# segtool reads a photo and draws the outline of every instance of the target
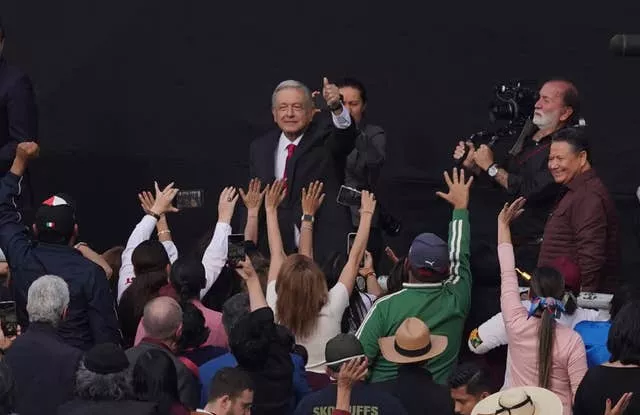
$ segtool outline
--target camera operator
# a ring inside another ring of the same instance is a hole
[[[539,97],[535,104],[532,120],[528,119],[516,142],[509,151],[505,161],[501,164],[495,161],[492,149],[484,144],[475,149],[471,143],[460,142],[454,152],[454,159],[460,161],[468,147],[468,153],[462,165],[476,174],[484,174],[504,188],[512,198],[522,196],[528,199],[524,214],[514,225],[514,241],[518,266],[526,270],[533,270],[536,266],[545,223],[558,197],[560,186],[556,184],[547,166],[552,134],[562,128],[576,124],[579,118],[580,103],[578,91],[574,84],[569,81],[561,79],[553,79],[544,83],[539,92]]]

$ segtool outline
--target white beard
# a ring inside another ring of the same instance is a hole
[[[543,129],[550,126],[553,122],[553,118],[551,114],[534,114],[532,121],[534,125],[536,125],[539,129]]]

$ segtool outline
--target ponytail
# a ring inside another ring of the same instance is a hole
[[[545,308],[542,312],[540,325],[538,335],[539,339],[538,348],[538,386],[542,388],[549,388],[549,379],[552,365],[553,355],[552,356],[556,322],[553,312]]]

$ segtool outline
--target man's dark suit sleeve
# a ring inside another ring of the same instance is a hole
[[[0,148],[0,161],[9,162],[14,158],[16,149],[18,143],[28,141],[37,141],[38,131],[37,108],[33,89],[30,79],[25,75],[21,75],[10,88],[8,92],[7,113],[10,141]]]
[[[85,294],[88,302],[88,314],[89,322],[94,344],[109,343],[121,344],[121,335],[114,305],[113,297],[110,291],[106,276],[102,268],[96,265],[91,277],[87,281]]]
[[[352,119],[351,125],[345,129],[340,129],[332,125],[332,132],[327,142],[330,150],[335,157],[346,158],[355,147],[355,141],[358,134],[358,131]]]

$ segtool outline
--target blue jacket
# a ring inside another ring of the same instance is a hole
[[[212,381],[218,371],[226,367],[236,367],[238,364],[236,358],[229,352],[213,359],[199,367],[200,381],[202,386],[201,397],[201,408],[207,404],[210,387]],[[292,353],[291,357],[294,369],[293,371],[294,407],[301,401],[303,397],[311,391],[306,380],[304,362],[301,356]]]
[[[67,282],[70,294],[70,301],[66,318],[59,327],[58,333],[66,343],[82,350],[89,350],[93,345],[108,342],[120,344],[121,338],[112,295],[104,271],[100,267],[84,257],[72,247],[64,245],[40,243],[31,239],[13,202],[20,192],[21,178],[9,172],[0,180],[0,248],[4,252],[10,267],[12,279],[12,288],[17,308],[18,321],[24,331],[28,326],[28,317],[26,307],[28,290],[32,282],[41,276],[47,274],[59,276]]]

